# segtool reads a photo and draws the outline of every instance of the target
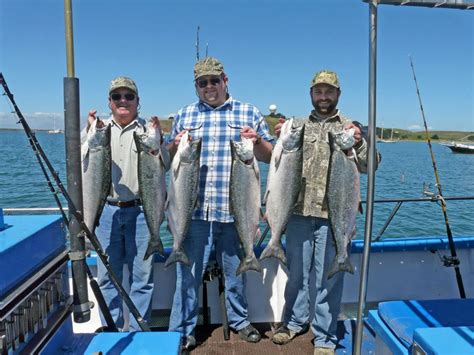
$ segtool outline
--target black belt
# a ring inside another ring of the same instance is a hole
[[[136,200],[124,201],[107,201],[107,205],[108,204],[112,206],[116,206],[121,208],[124,207],[129,207],[140,206],[142,203],[140,199],[134,199]]]

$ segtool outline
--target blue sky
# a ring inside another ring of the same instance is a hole
[[[230,92],[237,99],[255,104],[266,115],[270,104],[276,104],[279,111],[288,116],[303,117],[310,113],[309,82],[316,71],[325,68],[337,71],[343,88],[339,107],[346,115],[365,124],[368,120],[369,9],[367,4],[359,0],[110,0],[73,0],[75,75],[80,81],[80,107],[83,120],[89,109],[94,108],[103,116],[108,115],[107,98],[109,81],[117,75],[126,75],[136,79],[141,99],[141,114],[145,117],[156,115],[163,117],[196,100],[192,71],[196,58],[196,27],[200,26],[201,58],[208,42],[208,54],[221,60],[229,77]],[[391,6],[381,5],[378,9],[377,126],[422,130],[422,121],[408,55],[413,57],[427,120],[431,129],[474,131],[474,11]],[[66,60],[63,0],[0,0],[0,67],[20,108],[33,128],[51,128],[55,116],[57,127],[63,126],[63,79],[66,75]],[[0,128],[16,126],[6,98],[0,99]]]

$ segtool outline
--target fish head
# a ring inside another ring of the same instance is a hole
[[[253,148],[254,146],[252,140],[248,138],[243,137],[242,136],[241,141],[230,141],[231,145],[232,155],[233,159],[238,159],[242,161],[243,162],[247,162],[253,159],[254,157]]]
[[[285,121],[282,127],[279,139],[281,139],[283,148],[286,151],[293,151],[297,150],[301,147],[304,129],[304,125],[297,127],[293,127],[293,119]]]
[[[161,143],[161,134],[160,129],[153,124],[153,121],[149,120],[147,124],[143,133],[136,133],[135,135],[140,143],[143,149],[148,152],[156,152],[159,150]]]
[[[354,132],[355,134],[355,129],[352,128],[347,130],[345,129],[339,132],[335,132],[333,133],[329,132],[329,139],[330,145],[335,144],[342,150],[346,150],[351,148],[355,143]]]
[[[189,133],[190,132],[186,131],[181,138],[180,142],[178,146],[178,154],[180,158],[180,161],[185,162],[190,162],[194,161],[200,157],[201,145],[201,139],[196,140],[192,141],[190,139]]]

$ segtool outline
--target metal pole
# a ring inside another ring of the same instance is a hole
[[[67,68],[68,77],[64,78],[64,107],[65,137],[66,162],[67,180],[68,192],[74,205],[78,212],[82,214],[83,207],[82,194],[82,184],[80,146],[79,80],[74,77],[74,62],[71,0],[64,0],[65,14],[65,20]],[[87,285],[85,241],[81,226],[77,219],[70,213],[69,231],[70,235],[70,254],[73,284],[73,312],[74,320],[79,323],[90,321],[90,303],[88,299],[88,290]],[[74,208],[69,204],[69,212]]]
[[[72,7],[71,0],[64,0],[64,5],[65,23],[66,45],[67,72],[67,76],[72,78],[75,74],[74,69],[74,49],[73,36],[72,13]]]
[[[353,354],[361,355],[363,328],[363,318],[365,307],[366,296],[369,265],[370,247],[372,232],[373,213],[375,186],[375,178],[376,156],[375,144],[376,122],[376,68],[377,18],[377,0],[371,0],[369,7],[369,21],[370,25],[369,42],[369,105],[368,136],[368,163],[367,172],[368,176],[367,185],[366,213],[363,256],[362,260],[357,319],[356,326],[356,333],[353,350]]]

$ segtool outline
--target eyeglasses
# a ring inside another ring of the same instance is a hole
[[[218,85],[221,81],[221,79],[219,78],[212,78],[208,80],[206,79],[201,79],[197,80],[197,84],[199,88],[204,88],[208,85],[208,81],[209,82],[214,86]]]
[[[135,98],[136,97],[135,94],[131,93],[127,93],[122,95],[123,94],[118,93],[114,93],[110,95],[110,96],[113,101],[119,101],[123,98],[128,101],[133,101]]]

